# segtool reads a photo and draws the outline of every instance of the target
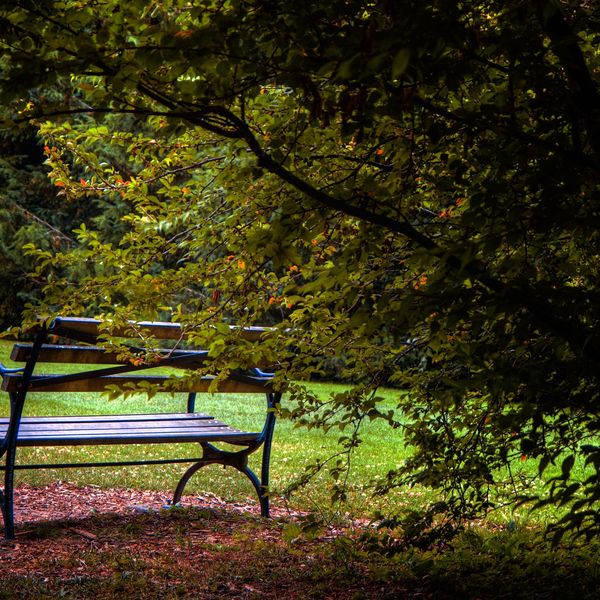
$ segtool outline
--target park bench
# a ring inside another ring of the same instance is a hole
[[[237,429],[207,414],[195,411],[196,393],[213,391],[215,375],[180,378],[182,389],[187,395],[186,408],[177,413],[37,416],[23,415],[25,403],[29,393],[101,392],[150,387],[153,391],[178,387],[173,375],[149,374],[158,367],[176,367],[190,370],[205,367],[210,358],[206,350],[168,349],[152,350],[152,358],[148,359],[148,349],[126,344],[131,335],[131,328],[112,331],[131,354],[126,356],[98,345],[102,335],[101,321],[90,319],[60,317],[36,326],[32,343],[17,343],[12,349],[11,360],[26,363],[21,369],[7,368],[0,363],[1,387],[10,399],[10,418],[0,418],[0,458],[4,457],[5,486],[0,495],[6,539],[13,539],[15,534],[13,501],[14,471],[20,469],[143,465],[147,464],[192,463],[182,476],[174,491],[173,504],[177,504],[189,479],[204,465],[215,464],[233,467],[247,476],[257,493],[262,516],[269,517],[268,483],[271,445],[275,421],[275,409],[282,395],[272,389],[273,375],[256,368],[246,373],[231,373],[218,383],[217,393],[260,393],[266,396],[265,421],[261,431],[254,432]],[[135,460],[95,463],[69,463],[19,464],[16,459],[18,447],[132,444],[170,444],[199,443],[202,449],[201,457]],[[180,340],[185,338],[186,331],[177,323],[140,322],[131,325],[158,340]],[[79,366],[84,371],[65,374],[37,374],[36,367],[41,363],[60,363]],[[248,455],[262,448],[260,479],[248,466]],[[235,332],[247,340],[258,341],[264,330],[260,328],[240,328]],[[220,442],[234,444],[234,450],[220,448],[214,444]],[[58,338],[62,343],[48,343]]]

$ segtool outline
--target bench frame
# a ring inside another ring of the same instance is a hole
[[[169,441],[145,434],[139,438],[118,436],[118,428],[141,415],[108,415],[112,424],[118,424],[114,437],[103,441],[92,441],[81,435],[60,436],[60,426],[49,417],[32,418],[49,424],[53,433],[46,439],[29,441],[19,437],[20,430],[27,426],[28,417],[21,417],[29,391],[51,392],[68,391],[102,391],[105,385],[117,383],[127,386],[132,380],[148,382],[153,386],[172,379],[162,376],[127,376],[128,373],[165,366],[191,368],[207,361],[207,351],[169,350],[152,363],[120,361],[116,366],[96,368],[79,373],[60,375],[33,375],[38,362],[65,362],[75,364],[88,363],[88,357],[78,360],[68,359],[75,353],[92,355],[90,363],[100,355],[103,363],[114,364],[117,360],[101,348],[85,346],[59,346],[46,344],[50,336],[60,336],[88,344],[98,344],[101,322],[93,319],[58,318],[48,323],[41,323],[37,328],[32,345],[15,344],[12,357],[17,360],[25,360],[25,367],[18,369],[9,369],[0,364],[3,390],[8,392],[10,400],[10,418],[0,420],[7,430],[0,444],[0,459],[5,456],[5,464],[0,467],[4,472],[4,489],[0,491],[0,500],[4,523],[5,539],[14,539],[14,471],[22,469],[119,466],[192,463],[179,480],[173,495],[173,505],[179,502],[187,483],[194,474],[206,465],[215,464],[232,467],[244,474],[251,482],[258,497],[262,516],[269,517],[269,498],[268,491],[271,448],[276,417],[275,412],[282,394],[272,390],[273,375],[254,368],[250,374],[234,374],[229,376],[218,391],[265,393],[267,408],[265,422],[261,432],[253,434],[234,430],[222,423],[216,422],[220,426],[216,441],[239,445],[241,450],[234,451],[220,449],[205,435],[191,436],[185,432],[170,434]],[[81,463],[16,464],[18,446],[50,446],[114,444],[177,443],[190,441],[199,443],[203,454],[197,458],[174,458],[147,460]],[[195,413],[196,392],[207,392],[213,377],[203,377],[190,389],[185,390],[188,395],[186,412],[168,416],[183,421],[193,415],[202,419],[211,417]],[[138,323],[134,325],[150,330],[158,339],[181,339],[184,333],[179,324],[165,323]],[[262,448],[260,478],[248,467],[248,456]],[[264,329],[250,328],[241,332],[246,339],[257,340]],[[133,352],[146,349],[130,347]],[[72,417],[73,422],[78,422],[79,417]],[[126,335],[117,331],[115,335]]]

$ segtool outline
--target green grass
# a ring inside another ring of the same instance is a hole
[[[349,481],[348,502],[338,508],[329,508],[331,481],[326,473],[321,473],[307,486],[295,492],[288,501],[291,507],[311,511],[325,511],[328,516],[335,516],[337,510],[352,517],[369,517],[378,512],[389,513],[404,507],[417,508],[428,501],[435,500],[435,492],[424,488],[396,490],[384,497],[373,497],[371,482],[399,465],[408,455],[400,430],[393,430],[381,420],[363,424],[363,442],[353,455]],[[333,430],[326,434],[320,429],[297,428],[288,420],[280,419],[276,425],[271,464],[271,489],[277,497],[317,458],[326,459],[339,450],[337,440],[344,432]],[[114,487],[159,490],[173,489],[187,465],[162,465],[158,466],[87,468],[30,470],[17,472],[17,481],[40,485],[59,480],[69,481],[77,485],[92,484],[107,488]],[[173,412],[185,409],[186,395],[159,394],[150,399],[143,395],[112,400],[102,393],[33,393],[28,396],[25,414],[99,414],[145,412]],[[195,444],[94,446],[19,449],[18,462],[103,462],[111,460],[157,459],[200,456],[199,448]],[[250,431],[260,431],[265,417],[265,400],[263,395],[243,394],[198,394],[196,410],[209,413],[235,427]],[[250,481],[232,469],[210,466],[197,473],[189,482],[186,493],[210,492],[226,500],[244,501],[255,496]],[[497,523],[523,522],[531,518],[525,507],[518,511],[497,509],[490,517]],[[513,467],[513,475],[535,478],[537,474],[537,461],[527,460]],[[382,390],[381,410],[395,410],[401,390]],[[324,399],[345,386],[315,382],[310,388]],[[556,508],[549,507],[534,514],[535,523],[544,524],[555,519],[561,513]],[[13,342],[0,340],[0,361],[9,366],[19,366],[8,359]],[[54,372],[69,372],[74,368],[67,365],[43,365],[42,369],[50,369]],[[0,414],[8,415],[8,396],[2,392],[0,402]],[[258,473],[260,468],[260,457],[258,453],[250,457],[250,466]],[[558,466],[547,470],[546,478],[561,470]],[[535,485],[541,487],[545,483],[539,479]]]
[[[349,482],[352,487],[349,504],[342,509],[358,516],[366,516],[375,509],[384,509],[391,502],[400,502],[412,498],[418,500],[419,492],[411,492],[409,496],[373,499],[368,482],[398,465],[406,455],[401,436],[381,422],[365,423],[365,440],[353,458]],[[177,411],[185,409],[185,395],[159,394],[150,399],[142,395],[110,401],[106,395],[95,393],[30,393],[24,414],[48,415],[75,414],[101,414],[142,412]],[[295,427],[290,421],[280,419],[276,425],[271,464],[271,487],[276,494],[285,489],[317,457],[325,459],[337,451],[337,438],[343,433],[338,430],[325,434],[321,431]],[[185,466],[178,465],[19,471],[17,481],[40,485],[59,479],[78,484],[92,484],[104,487],[125,487],[162,490],[174,488]],[[199,449],[195,444],[157,445],[144,445],[26,448],[19,449],[18,462],[85,462],[195,456],[199,456]],[[209,413],[235,427],[256,431],[263,426],[265,411],[264,395],[242,394],[198,394],[196,410]],[[204,469],[193,477],[185,492],[210,492],[228,500],[242,500],[254,495],[251,484],[235,470],[212,466]],[[329,497],[329,479],[325,476],[320,476],[306,488],[295,493],[290,502],[292,507],[313,510],[326,505]],[[12,342],[0,341],[0,360],[7,366],[20,366],[8,360]],[[329,384],[314,384],[313,389],[324,398],[343,386]],[[395,408],[399,392],[383,391],[385,408]],[[53,372],[68,372],[73,369],[63,365],[42,365]],[[8,397],[3,393],[0,414],[8,415]],[[260,457],[251,456],[251,467],[258,471]]]

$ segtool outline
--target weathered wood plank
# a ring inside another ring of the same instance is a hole
[[[154,434],[130,434],[114,435],[104,434],[100,435],[96,434],[85,436],[80,434],[69,436],[58,432],[45,436],[35,435],[23,437],[19,436],[17,446],[25,447],[44,446],[75,446],[98,445],[143,444],[219,442],[237,443],[244,442],[253,442],[258,438],[257,434],[242,432],[238,433],[227,430],[213,429],[209,431],[190,433],[179,432]]]
[[[153,322],[131,322],[131,327],[115,328],[112,334],[117,337],[133,337],[132,332],[136,330],[144,330],[157,339],[186,339],[193,329],[189,329],[184,332],[181,324],[177,323]],[[58,317],[49,324],[49,332],[58,335],[68,335],[69,330],[87,335],[97,336],[101,334],[100,327],[102,322],[96,319],[67,317]],[[231,330],[240,331],[240,336],[249,341],[258,341],[263,333],[268,332],[269,328],[259,327],[242,327],[230,326]],[[206,329],[206,324],[201,328]]]
[[[204,413],[141,413],[137,414],[121,414],[99,415],[89,415],[71,416],[67,415],[53,416],[30,416],[22,417],[21,423],[33,424],[38,423],[69,423],[73,422],[90,423],[98,423],[118,421],[166,421],[170,420],[187,421],[200,421],[213,420],[214,417]],[[9,421],[9,417],[2,417],[0,420],[0,426],[7,425]]]
[[[19,432],[25,434],[51,432],[78,433],[88,433],[111,431],[124,433],[145,431],[149,432],[172,431],[190,431],[219,428],[228,428],[229,426],[218,420],[208,420],[197,422],[170,420],[172,421],[124,421],[102,422],[78,422],[60,423],[52,422],[22,423]]]
[[[158,391],[164,390],[173,379],[165,376],[136,375],[120,375],[97,377],[68,381],[60,381],[61,375],[40,375],[32,377],[30,384],[30,390],[36,392],[104,392],[110,385],[122,390],[144,384]],[[227,379],[219,383],[217,393],[258,393],[267,391],[272,383],[272,378],[254,378],[246,377],[244,381],[237,381],[233,379]],[[192,381],[181,382],[175,391],[184,392],[208,392],[210,385],[214,379],[213,377],[205,377]],[[1,390],[9,392],[18,392],[22,378],[22,374],[6,374],[3,379]]]
[[[193,437],[208,435],[214,435],[246,433],[223,425],[210,427],[181,428],[175,424],[171,427],[155,428],[148,429],[143,427],[129,428],[110,427],[102,428],[75,428],[70,429],[56,428],[47,429],[42,426],[33,429],[26,427],[19,431],[19,439],[41,438],[77,438],[86,439],[91,438],[98,439],[106,437],[125,440],[132,437],[148,439],[167,435],[174,438]]]
[[[129,362],[118,358],[116,353],[107,351],[103,348],[95,346],[71,345],[60,345],[44,344],[41,349],[38,362],[49,363],[94,364],[129,364]],[[159,349],[157,353],[166,358],[170,356],[189,358],[181,368],[194,368],[203,365],[208,357],[208,352],[203,350],[177,350]],[[16,362],[25,362],[30,359],[32,344],[15,344],[12,350],[11,359]]]
[[[123,364],[117,358],[115,353],[108,352],[102,348],[91,346],[55,345],[51,345],[47,344],[42,346],[38,362],[57,363],[100,364]],[[25,362],[30,359],[32,344],[14,344],[10,359],[16,362]]]
[[[97,346],[50,344],[43,344],[37,363],[55,363],[93,365],[120,365],[131,364],[131,362],[117,357],[116,353]],[[172,359],[176,361],[164,365],[172,368],[193,369],[203,367],[209,359],[207,350],[189,350],[161,348],[154,350],[152,354],[163,358],[165,362]],[[18,343],[13,346],[10,358],[16,362],[25,362],[30,359],[32,344]],[[259,368],[270,370],[274,368],[273,364],[260,360],[255,366]],[[162,365],[156,364],[157,368]]]
[[[59,417],[24,417],[20,426],[17,444],[21,446],[48,446],[65,445],[69,446],[115,444],[196,442],[205,441],[228,441],[234,443],[255,441],[261,434],[235,429],[220,421],[208,418],[202,414],[168,414],[133,415],[89,415],[73,417],[64,417],[61,422]],[[0,421],[0,435],[6,435],[9,419],[3,417]]]

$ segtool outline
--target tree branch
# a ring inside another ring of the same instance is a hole
[[[532,320],[549,329],[569,342],[575,352],[597,363],[600,350],[596,337],[574,317],[557,318],[552,308],[544,299],[540,299],[532,288],[511,288],[475,263],[464,264],[459,257],[444,250],[430,238],[419,231],[408,222],[401,222],[385,215],[374,213],[329,195],[292,173],[266,153],[246,124],[230,113],[231,118],[240,128],[242,137],[257,158],[259,165],[317,202],[330,208],[402,235],[412,241],[419,247],[429,251],[440,259],[454,271],[462,271],[470,277],[509,302],[522,307],[530,313]]]
[[[74,246],[76,244],[74,240],[65,234],[65,233],[53,226],[51,224],[15,202],[10,203],[18,210],[24,214],[27,218],[35,221],[52,232],[65,241],[70,245]]]
[[[521,307],[529,312],[533,321],[568,341],[575,353],[597,363],[600,353],[600,345],[589,329],[582,325],[575,315],[558,318],[546,300],[538,296],[533,288],[510,288],[502,281],[494,277],[481,266],[473,262],[464,265],[460,257],[443,249],[433,240],[406,221],[400,221],[384,214],[376,213],[331,195],[313,185],[290,171],[265,151],[247,123],[225,107],[208,105],[197,110],[182,110],[176,100],[164,97],[142,84],[139,91],[170,109],[163,111],[142,108],[120,109],[77,109],[65,111],[56,111],[52,114],[69,114],[87,112],[108,112],[138,114],[148,116],[163,116],[181,119],[226,138],[243,140],[257,159],[258,166],[273,174],[320,205],[404,236],[418,247],[431,252],[455,272],[462,272],[468,277],[482,285],[516,307]],[[422,100],[429,108],[447,116],[451,114]],[[597,170],[598,165],[590,163]]]
[[[591,75],[580,47],[577,42],[577,36],[567,23],[558,6],[547,0],[536,0],[538,16],[543,29],[550,40],[551,48],[558,58],[565,72],[575,98],[575,104],[582,113],[589,142],[597,161],[600,162],[600,95]]]

